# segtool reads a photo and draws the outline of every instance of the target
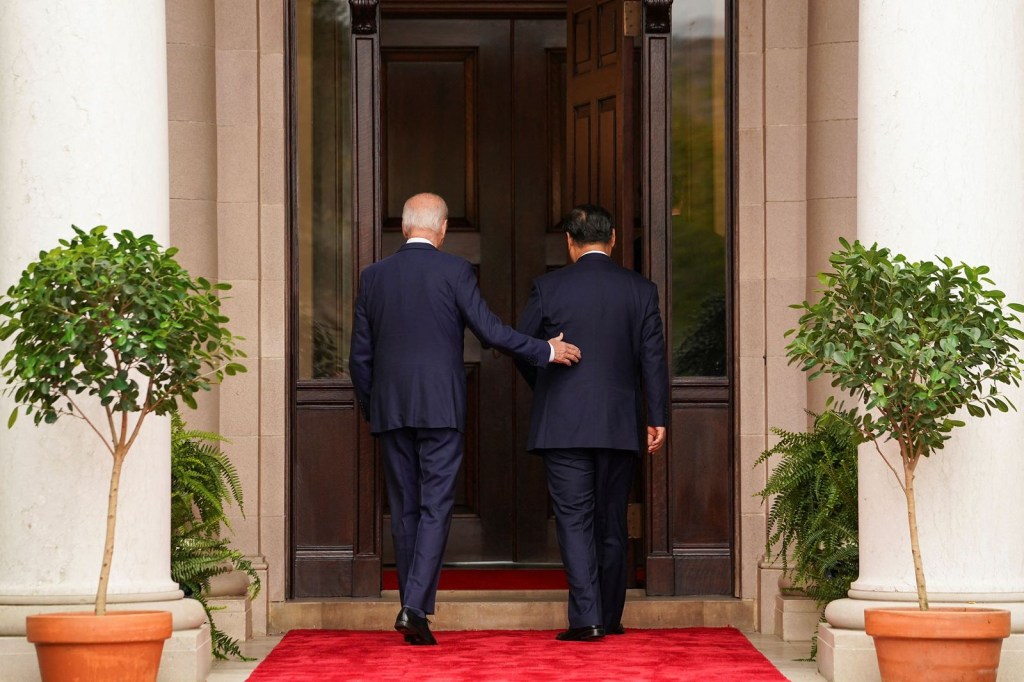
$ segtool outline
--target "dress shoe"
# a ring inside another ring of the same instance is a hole
[[[605,629],[600,626],[595,625],[589,626],[570,628],[556,635],[556,639],[562,641],[593,641],[604,637],[605,633]]]
[[[424,617],[419,616],[407,607],[403,607],[400,611],[395,623],[395,629],[403,634],[406,642],[415,645],[436,645],[437,642],[430,630],[428,620]]]
[[[619,623],[615,624],[605,628],[606,634],[611,635],[624,635],[625,633],[624,627]]]

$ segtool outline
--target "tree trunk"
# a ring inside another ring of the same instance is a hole
[[[122,447],[116,447],[114,454],[109,489],[107,518],[103,557],[96,596],[95,615],[101,616],[106,614],[107,595],[113,554],[116,522],[119,481],[123,463],[127,449]]]
[[[905,456],[904,461],[904,471],[905,489],[912,554],[914,565],[919,607],[922,610],[928,610],[928,604],[925,579],[919,541],[914,486],[915,471],[913,463]]]

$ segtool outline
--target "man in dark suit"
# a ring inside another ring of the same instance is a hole
[[[483,344],[510,353],[531,367],[546,367],[550,362],[568,365],[579,360],[580,350],[557,334],[548,342],[522,334],[503,324],[482,299],[471,265],[466,260],[439,251],[447,226],[447,207],[441,198],[432,194],[418,194],[406,201],[401,226],[407,241],[395,254],[367,267],[361,274],[353,324],[349,367],[359,404],[382,448],[402,606],[394,627],[412,644],[437,644],[425,616],[434,613],[436,591],[453,508],[456,477],[463,455],[463,432],[466,415],[466,385],[463,360],[464,332],[467,325]]]
[[[596,205],[575,207],[565,221],[570,265],[537,278],[517,329],[534,336],[558,328],[587,350],[587,358],[567,372],[558,367],[539,368],[517,361],[520,371],[534,391],[527,448],[543,456],[556,520],[556,529],[569,586],[568,629],[556,635],[560,641],[586,641],[624,632],[621,623],[627,583],[627,505],[636,459],[641,448],[654,454],[665,442],[669,398],[668,375],[664,337],[656,286],[644,277],[615,263],[610,257],[616,238],[609,213]],[[642,427],[643,397],[647,400],[646,430]]]

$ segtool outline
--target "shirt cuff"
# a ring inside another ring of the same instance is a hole
[[[548,342],[550,349],[549,357],[548,362],[549,364],[554,361],[555,357],[555,349],[553,345],[549,340]]]

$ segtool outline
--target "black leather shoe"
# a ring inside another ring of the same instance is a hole
[[[406,642],[415,645],[436,645],[437,642],[430,630],[428,619],[419,616],[408,608],[404,606],[400,611],[395,623],[395,629],[403,634]]]
[[[606,628],[606,634],[611,635],[624,635],[625,633],[624,627],[619,622]]]
[[[604,637],[605,633],[605,629],[600,626],[595,625],[589,626],[570,628],[556,635],[556,639],[562,641],[593,641]]]

